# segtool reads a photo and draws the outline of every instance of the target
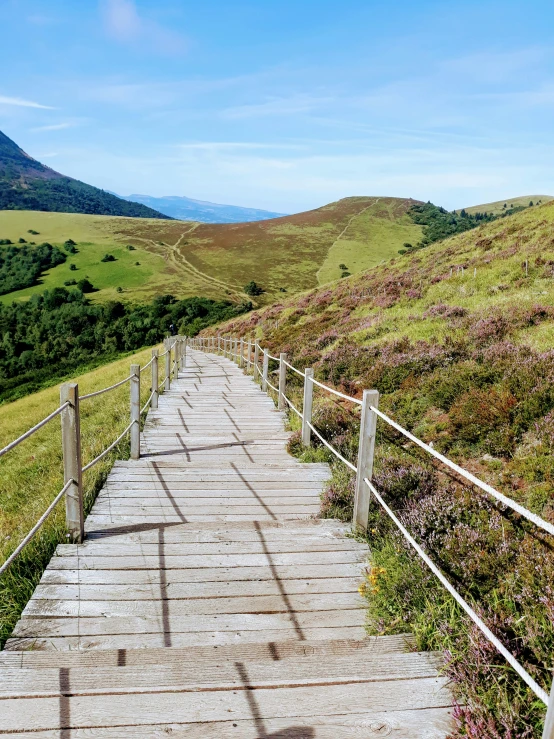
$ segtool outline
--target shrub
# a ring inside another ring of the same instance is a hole
[[[116,261],[116,259],[113,255],[109,254],[106,254],[102,257],[101,262],[111,262]]]
[[[95,289],[91,282],[85,278],[76,283],[79,290],[83,293],[91,293],[95,291]]]
[[[69,266],[69,268],[71,271],[75,271],[77,270],[77,266],[73,263],[72,262]]]
[[[254,281],[251,281],[245,285],[244,290],[247,295],[252,296],[257,296],[263,293],[263,289]]]

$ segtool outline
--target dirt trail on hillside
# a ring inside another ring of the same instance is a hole
[[[156,247],[162,244],[168,248],[168,252],[162,256],[166,261],[174,266],[179,273],[188,276],[213,289],[218,293],[224,292],[227,297],[233,297],[243,300],[250,300],[249,296],[234,285],[218,279],[203,272],[190,263],[185,256],[179,249],[182,241],[185,236],[189,235],[200,225],[194,222],[186,231],[182,232],[177,240],[173,245],[166,242],[158,242],[153,239],[138,237],[134,237],[146,244],[151,244],[155,249],[157,254],[161,253]]]

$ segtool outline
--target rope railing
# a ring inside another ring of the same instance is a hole
[[[79,396],[79,400],[83,400],[98,396],[113,390],[127,383],[132,379],[132,375],[129,375],[128,377],[110,386],[97,391],[92,392],[84,395]]]
[[[371,410],[388,424],[437,459],[461,476],[470,482],[495,498],[504,505],[510,508],[550,534],[554,536],[554,526],[537,515],[528,510],[516,502],[504,495],[488,484],[484,482],[449,459],[416,437],[385,414],[372,406]]]
[[[82,468],[83,473],[87,471],[93,467],[104,457],[116,446],[117,446],[124,437],[137,422],[134,418],[131,422],[120,435],[119,437],[94,459]]]
[[[166,351],[159,355],[157,349],[152,349],[152,359],[142,368],[142,372],[151,366],[151,393],[144,406],[140,409],[140,381],[141,367],[137,364],[131,366],[131,374],[122,380],[108,387],[79,396],[77,383],[66,383],[60,387],[60,406],[50,414],[0,451],[1,457],[37,431],[57,416],[61,414],[64,476],[67,482],[32,529],[17,546],[0,567],[0,575],[5,572],[45,522],[60,499],[70,490],[66,504],[66,525],[69,532],[68,537],[75,542],[81,541],[84,535],[83,496],[82,475],[96,465],[118,445],[129,432],[131,433],[130,446],[130,457],[137,460],[140,456],[140,418],[150,407],[157,408],[160,388],[169,389],[172,376],[177,379],[180,366],[185,366],[187,338],[178,336],[165,340]],[[131,419],[129,424],[117,438],[95,458],[83,467],[81,457],[80,411],[80,401],[99,396],[121,386],[130,382],[130,401]],[[165,377],[158,386],[158,362],[161,357],[165,357]]]
[[[66,402],[26,432],[3,448],[0,452],[0,457],[1,457],[13,449],[36,432],[61,413],[70,404]]]
[[[504,646],[471,607],[455,589],[413,538],[388,506],[376,489],[368,479],[364,477],[364,482],[368,487],[373,495],[406,539],[449,593],[461,607],[517,673],[544,704],[548,705],[549,698],[547,694]]]
[[[543,739],[554,739],[554,684],[550,697],[506,648],[467,602],[455,589],[403,525],[387,504],[371,482],[377,422],[379,418],[454,471],[464,479],[551,535],[554,535],[554,526],[490,486],[443,455],[405,429],[378,408],[379,393],[374,390],[364,390],[362,400],[345,394],[313,378],[313,369],[307,369],[303,373],[287,361],[284,354],[275,358],[255,340],[253,344],[257,356],[263,351],[263,370],[253,361],[253,373],[261,378],[263,389],[268,387],[278,394],[279,407],[289,406],[302,420],[302,442],[309,447],[311,434],[315,435],[330,452],[356,474],[356,487],[353,523],[355,527],[367,530],[371,496],[377,501],[405,538],[449,593],[518,675],[548,708]],[[312,423],[313,385],[361,407],[359,444],[357,466],[348,460],[326,440]],[[304,377],[304,407],[302,414],[285,394],[285,367]],[[279,389],[269,382],[267,364],[269,359],[279,362]]]
[[[58,503],[65,494],[74,481],[70,478],[66,483],[34,526],[0,567],[0,576],[4,573],[38,531],[47,519]]]

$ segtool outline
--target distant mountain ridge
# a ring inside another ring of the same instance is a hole
[[[23,151],[13,140],[0,131],[0,210],[26,210],[90,214],[165,219],[169,217],[143,204],[132,202],[100,189],[59,173],[36,160]]]
[[[155,209],[169,216],[180,220],[195,221],[206,223],[230,223],[251,222],[282,217],[286,214],[245,207],[215,203],[193,199],[183,196],[168,196],[156,197],[139,194],[132,194],[128,196],[118,196],[126,200],[138,202]]]

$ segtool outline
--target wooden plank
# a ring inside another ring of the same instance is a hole
[[[93,584],[133,584],[160,583],[163,576],[171,583],[195,583],[206,582],[217,583],[231,581],[239,582],[273,580],[277,577],[281,582],[291,579],[332,579],[338,577],[357,577],[363,569],[356,563],[325,565],[296,565],[271,568],[266,565],[262,567],[235,567],[172,569],[168,574],[162,576],[159,569],[149,570],[143,568],[134,570],[126,569],[112,569],[96,570],[88,568],[76,569],[55,569],[51,562],[40,581],[45,584],[70,583]]]
[[[294,719],[300,716],[343,715],[346,704],[352,712],[388,711],[450,706],[451,702],[444,678],[423,678],[398,681],[366,682],[332,685],[284,687],[277,690],[263,687],[255,689],[257,712],[260,717]],[[72,727],[99,727],[113,725],[114,717],[119,725],[151,725],[170,722],[204,722],[228,720],[231,713],[235,720],[251,720],[253,707],[248,690],[231,689],[205,693],[199,692],[116,694],[73,696],[68,700]],[[58,698],[27,698],[23,712],[20,699],[2,701],[4,731],[54,729],[60,727],[60,703]]]
[[[138,616],[145,618],[156,618],[163,614],[164,609],[169,609],[173,613],[180,613],[188,616],[205,614],[278,613],[326,611],[338,609],[346,610],[362,608],[364,602],[356,591],[311,594],[263,595],[254,595],[217,597],[216,596],[176,601],[165,592],[168,588],[161,588],[158,593],[159,599],[137,602],[130,600],[100,600],[94,601],[41,599],[34,597],[30,600],[23,612],[23,617],[74,617],[87,618],[91,617]]]
[[[449,707],[380,712],[339,714],[332,716],[296,716],[292,719],[263,718],[267,738],[326,739],[351,739],[355,737],[371,737],[388,736],[392,739],[442,739],[451,733],[453,727]],[[168,735],[175,739],[228,739],[233,736],[242,737],[254,737],[258,735],[259,722],[251,720],[233,720],[196,723],[163,723],[147,726],[132,726],[112,728],[93,728],[95,739],[165,739]],[[16,739],[60,739],[60,729],[7,734]],[[91,729],[71,729],[71,739],[91,739]]]

